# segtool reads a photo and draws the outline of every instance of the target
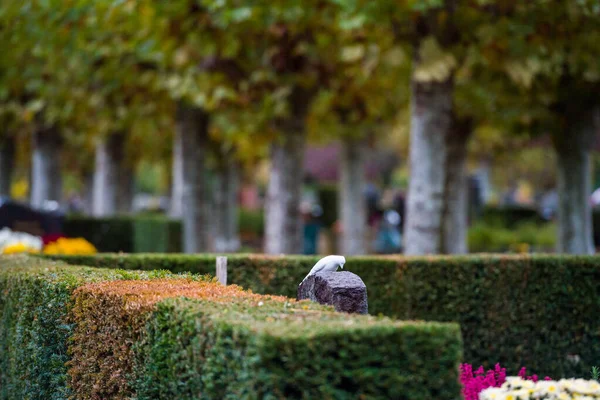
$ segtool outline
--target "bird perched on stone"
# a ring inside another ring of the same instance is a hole
[[[335,272],[338,267],[343,268],[346,261],[344,256],[336,255],[329,255],[319,260],[310,271],[301,283],[303,282],[310,276],[320,272]]]

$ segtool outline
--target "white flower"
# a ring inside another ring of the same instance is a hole
[[[595,381],[588,381],[581,379],[564,379],[558,382],[563,389],[575,394],[584,395],[600,395],[600,385]]]
[[[43,247],[43,241],[40,237],[25,233],[21,232],[15,232],[7,228],[3,228],[0,232],[0,253],[2,253],[6,247],[22,243],[25,247],[36,250],[41,251]]]
[[[595,381],[589,381],[581,379],[565,379],[558,381],[540,381],[535,383],[516,377],[507,377],[506,381],[501,388],[491,388],[480,393],[480,400],[568,400],[600,400],[600,384]]]
[[[535,389],[536,393],[539,393],[543,395],[554,395],[558,394],[561,390],[561,386],[558,382],[554,381],[539,381],[536,385]]]
[[[515,400],[528,400],[530,399],[530,395],[533,391],[534,390],[526,389],[520,389],[518,390],[512,391],[512,395],[514,396]]]
[[[504,400],[506,399],[506,395],[503,389],[501,388],[488,388],[481,392],[479,396],[480,400]]]
[[[507,387],[515,388],[516,387],[522,387],[524,380],[520,377],[516,376],[518,377],[507,377],[504,385],[507,385]]]
[[[536,383],[530,380],[521,380],[520,383],[520,387],[524,388],[525,389],[533,389],[536,387]]]

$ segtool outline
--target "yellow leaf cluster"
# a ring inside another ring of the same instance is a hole
[[[541,64],[535,59],[530,58],[526,60],[512,60],[505,63],[505,69],[507,73],[514,82],[526,88],[530,88],[532,84],[533,80],[536,75],[541,69]]]
[[[414,67],[413,78],[419,82],[441,82],[446,80],[457,66],[457,59],[450,53],[443,51],[437,42],[434,37],[428,37],[422,41],[419,51],[419,63]]]
[[[348,62],[354,62],[359,60],[363,57],[365,53],[365,49],[363,45],[355,45],[351,46],[347,46],[341,49],[341,57],[343,61]]]

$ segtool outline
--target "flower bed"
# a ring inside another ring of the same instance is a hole
[[[3,228],[0,232],[0,254],[32,253],[36,253],[41,251],[43,247],[43,242],[41,238],[33,235],[21,232],[15,232],[8,228]]]
[[[479,400],[481,392],[489,388],[499,388],[503,386],[507,380],[506,373],[506,369],[501,367],[500,364],[496,364],[494,369],[486,372],[482,365],[474,372],[471,364],[462,364],[460,368],[460,381],[463,388],[462,393],[464,400]],[[540,380],[536,374],[528,376],[526,368],[522,367],[518,375],[520,379],[536,383]],[[548,382],[551,378],[545,376],[544,380]]]
[[[62,237],[54,241],[47,244],[44,248],[43,253],[48,254],[80,255],[87,255],[96,254],[97,250],[90,242],[82,238],[66,238]]]
[[[0,254],[6,255],[24,253],[38,253],[42,252],[49,255],[92,255],[97,253],[96,248],[86,240],[82,238],[67,238],[61,235],[54,234],[41,237],[22,232],[13,231],[8,228],[3,228],[0,232]]]
[[[508,377],[503,385],[499,388],[490,388],[481,392],[479,399],[482,400],[569,400],[574,399],[585,400],[600,399],[600,383],[581,379],[564,379],[557,381],[548,380],[535,382],[517,377]]]

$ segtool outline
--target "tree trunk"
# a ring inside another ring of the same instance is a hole
[[[92,214],[97,217],[112,215],[116,213],[116,182],[118,175],[115,160],[113,160],[106,140],[97,141],[95,153],[95,166],[93,184]]]
[[[130,189],[122,187],[127,185],[131,185],[132,176],[126,167],[125,160],[125,135],[121,133],[114,133],[104,140],[97,143],[96,149],[92,207],[94,216],[107,216],[116,214],[118,212],[129,211],[131,204]],[[129,206],[126,205],[129,200]]]
[[[93,208],[94,186],[94,172],[85,172],[83,179],[83,205],[84,209],[83,210],[84,214],[89,215],[93,215]]]
[[[235,252],[239,250],[240,246],[238,215],[238,194],[239,182],[238,167],[236,162],[232,157],[231,151],[221,155],[219,166],[216,171],[215,200],[214,221],[216,230],[215,235],[215,251],[220,253]]]
[[[205,150],[208,132],[209,117],[202,109],[184,106],[179,104],[177,114],[177,131],[176,140],[180,142],[175,144],[182,147],[182,175],[183,188],[181,197],[182,201],[183,238],[185,253],[195,253],[208,250],[207,204],[204,193],[206,188],[205,165]]]
[[[365,182],[365,161],[367,146],[366,141],[348,138],[342,141],[341,158],[341,165],[340,194],[339,199],[340,205],[342,229],[341,246],[342,255],[359,255],[366,254],[366,229],[367,225],[366,210],[366,201],[364,192]]]
[[[8,135],[0,139],[0,197],[7,196],[5,197],[10,197],[15,160],[15,140],[13,136],[8,136]]]
[[[459,120],[455,118],[452,130],[447,137],[447,155],[445,169],[446,175],[443,213],[442,218],[443,229],[441,251],[446,254],[468,254],[467,235],[469,211],[468,190],[468,179],[466,167],[467,149],[467,144],[472,132],[472,124],[470,120]]]
[[[127,214],[131,212],[133,206],[134,188],[134,175],[135,175],[133,167],[123,158],[119,164],[119,171],[116,206],[117,204],[117,213],[122,214]]]
[[[47,129],[41,129],[35,132],[33,140],[34,146],[32,161],[31,186],[31,197],[30,201],[33,208],[39,208],[43,207],[45,201],[50,200],[60,202],[62,199],[62,182],[60,162],[61,139],[56,128],[51,128]]]
[[[175,132],[173,147],[172,162],[172,176],[171,191],[170,208],[169,213],[172,218],[181,218],[183,205],[182,202],[184,186],[183,169],[183,150],[180,130],[178,128]]]
[[[265,254],[299,254],[302,250],[302,224],[300,212],[300,203],[303,173],[303,162],[305,139],[304,121],[298,121],[297,126],[285,130],[280,140],[273,143],[270,150],[271,168],[265,207]]]
[[[451,78],[443,82],[434,82],[426,83],[413,80],[412,84],[411,109],[410,178],[408,194],[404,241],[405,245],[404,252],[408,255],[436,254],[443,252],[442,243],[444,200],[446,176],[446,160],[448,156],[448,148],[447,141],[452,125],[453,95],[453,83]]]
[[[569,132],[563,132],[552,135],[557,158],[557,177],[559,201],[558,206],[558,228],[557,251],[561,253],[578,254],[593,254],[595,251],[593,243],[593,217],[589,197],[592,191],[591,184],[591,151],[595,137],[594,114],[591,113],[583,118],[568,118],[567,128]]]
[[[272,143],[270,151],[271,168],[266,198],[265,211],[265,254],[297,254],[302,252],[303,238],[303,226],[300,211],[300,205],[303,177],[303,161],[306,138],[306,117],[311,100],[315,93],[296,87],[288,100],[290,107],[290,116],[284,120],[278,121],[279,139]]]

